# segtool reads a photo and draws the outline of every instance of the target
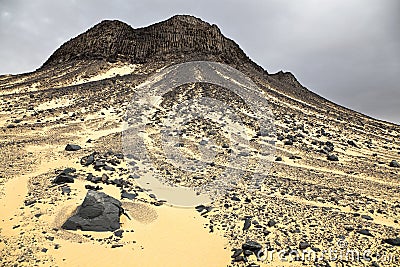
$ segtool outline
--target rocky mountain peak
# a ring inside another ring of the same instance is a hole
[[[65,43],[51,55],[49,59],[44,63],[43,67],[55,65],[60,63],[78,60],[105,60],[110,62],[121,61],[133,63],[142,63],[154,61],[167,61],[172,62],[186,60],[210,60],[236,64],[250,63],[255,65],[245,54],[236,43],[222,35],[221,31],[216,25],[212,25],[198,18],[187,15],[176,15],[164,21],[142,28],[135,29],[123,22],[116,20],[105,20],[96,25],[85,32]]]

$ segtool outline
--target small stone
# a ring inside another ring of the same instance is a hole
[[[339,160],[338,156],[337,156],[333,154],[329,155],[328,154],[327,159],[330,161],[339,161]]]
[[[76,151],[81,149],[82,148],[78,145],[72,144],[67,144],[67,146],[65,148],[66,151]]]
[[[139,194],[133,193],[129,193],[125,191],[124,190],[121,194],[121,199],[126,198],[131,200],[135,199],[138,195]]]
[[[267,227],[272,227],[276,225],[276,221],[272,219],[270,219],[267,224],[269,226]]]
[[[396,160],[392,160],[389,165],[390,167],[394,167],[399,168],[400,166],[400,165]]]
[[[235,258],[239,256],[240,256],[240,254],[244,251],[241,249],[233,249],[234,252],[233,253],[231,257],[231,258]]]
[[[251,241],[247,241],[242,245],[242,249],[245,250],[250,250],[254,252],[260,250],[262,248],[261,244],[257,243],[259,242]]]
[[[390,239],[385,239],[383,240],[384,242],[393,246],[400,246],[400,237],[397,237],[393,239],[388,238]]]
[[[362,230],[359,230],[356,232],[363,235],[372,236],[370,237],[374,236],[368,231],[370,230],[364,229],[360,229]]]
[[[307,242],[300,242],[299,245],[299,249],[304,250],[308,248],[309,246],[310,248],[310,244]]]
[[[244,222],[243,231],[245,231],[249,229],[252,223],[251,220],[253,218],[249,217],[246,217]]]
[[[371,216],[367,215],[361,215],[362,218],[366,220],[373,220],[373,218]]]
[[[115,230],[114,235],[118,237],[122,237],[124,230],[121,229],[116,231]]]

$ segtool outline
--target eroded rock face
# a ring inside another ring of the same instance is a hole
[[[231,61],[252,63],[235,42],[223,36],[218,27],[191,16],[178,15],[167,20],[144,28],[135,29],[123,22],[115,20],[106,20],[96,25],[84,33],[72,39],[64,44],[45,62],[43,66],[55,65],[64,62],[76,60],[105,60],[109,62],[121,61],[135,63],[143,63],[151,61],[160,61],[181,59],[183,57],[191,57],[193,61],[201,59],[206,60],[208,55],[212,59],[220,61]]]
[[[114,231],[120,228],[120,216],[122,212],[121,202],[114,198],[102,192],[95,191],[89,190],[82,204],[78,209],[76,214],[69,218],[62,226],[63,229],[71,230],[75,230],[80,229],[84,231]]]

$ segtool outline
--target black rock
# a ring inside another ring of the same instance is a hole
[[[201,212],[206,209],[206,206],[201,204],[202,205],[199,205],[195,207],[196,211]]]
[[[243,253],[245,256],[249,256],[253,254],[253,252],[249,250],[244,250]]]
[[[82,204],[78,209],[75,215],[69,218],[62,226],[63,229],[74,230],[80,229],[84,231],[114,231],[120,228],[120,216],[123,212],[120,201],[104,193],[91,190],[89,190]]]
[[[385,239],[383,240],[384,242],[393,246],[400,246],[400,237],[397,237],[393,239]]]
[[[389,165],[390,167],[394,167],[399,168],[400,166],[400,165],[396,160],[392,160]]]
[[[70,174],[76,172],[76,169],[74,168],[67,168],[63,170],[62,173],[65,174]]]
[[[82,148],[78,145],[72,144],[67,144],[67,146],[65,148],[66,151],[76,151],[81,149]]]
[[[279,157],[276,157],[275,161],[282,161],[282,157],[278,156]]]
[[[25,206],[29,206],[34,204],[38,201],[34,200],[25,200],[24,202]]]
[[[102,190],[103,188],[97,185],[98,186],[86,185],[85,184],[85,189],[99,191],[97,190]]]
[[[71,188],[67,186],[64,186],[61,188],[63,196],[65,194],[69,195],[71,191]]]
[[[272,219],[270,220],[269,220],[267,224],[269,226],[267,227],[272,227],[276,225],[276,221]]]
[[[348,140],[347,143],[352,146],[355,147],[357,147],[358,149],[358,147],[354,141],[352,140]]]
[[[100,160],[96,160],[94,164],[94,168],[97,169],[99,169],[105,166],[106,166],[105,162]]]
[[[55,179],[54,178],[53,183],[57,184],[70,183],[74,183],[74,176],[72,176],[68,174],[60,173],[62,174],[57,175]]]
[[[368,215],[361,215],[362,218],[366,220],[373,220],[373,218]]]
[[[239,256],[243,251],[242,249],[234,249],[234,251],[231,257],[231,258],[235,258]]]
[[[242,245],[242,249],[245,250],[249,250],[254,252],[260,250],[262,248],[261,244],[257,243],[259,242],[251,241],[247,241]]]
[[[240,198],[236,197],[238,196],[233,196],[232,195],[231,200],[236,201],[240,201]]]
[[[110,171],[115,171],[115,168],[111,166],[105,165],[103,168],[103,170]]]
[[[337,156],[333,154],[329,155],[327,157],[328,160],[333,161],[339,161],[339,160],[338,156]]]
[[[239,256],[235,257],[233,261],[236,262],[241,262],[246,261],[246,258],[243,256]]]
[[[87,156],[86,156],[82,158],[81,159],[80,161],[81,165],[86,166],[87,166],[91,165],[94,161],[94,154],[92,154]]]
[[[252,221],[251,223],[252,218],[250,217],[246,217],[244,222],[243,231],[245,231],[249,229],[251,225]]]
[[[362,230],[358,230],[357,233],[365,235],[370,236],[372,237],[373,235],[368,231],[370,230],[364,229],[360,229]]]
[[[284,145],[293,145],[293,141],[291,140],[286,140],[284,143]]]
[[[135,199],[138,195],[139,194],[133,193],[129,193],[125,191],[124,190],[121,194],[121,199],[126,198],[131,200]]]
[[[300,242],[299,245],[299,249],[304,250],[308,248],[309,246],[310,248],[310,244],[307,242]]]
[[[122,237],[124,230],[121,229],[116,231],[115,230],[114,235],[118,237]]]

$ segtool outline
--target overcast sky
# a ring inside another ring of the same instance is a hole
[[[218,25],[224,35],[236,41],[245,52],[257,63],[272,74],[280,70],[291,71],[304,86],[328,99],[345,106],[380,119],[400,123],[400,1],[393,0],[240,0],[205,1],[196,0],[143,0],[139,1],[109,0],[102,1],[86,0],[0,0],[0,74],[29,72],[36,69],[63,43],[104,19],[119,19],[135,27],[142,27],[168,18],[176,14],[191,14]]]

